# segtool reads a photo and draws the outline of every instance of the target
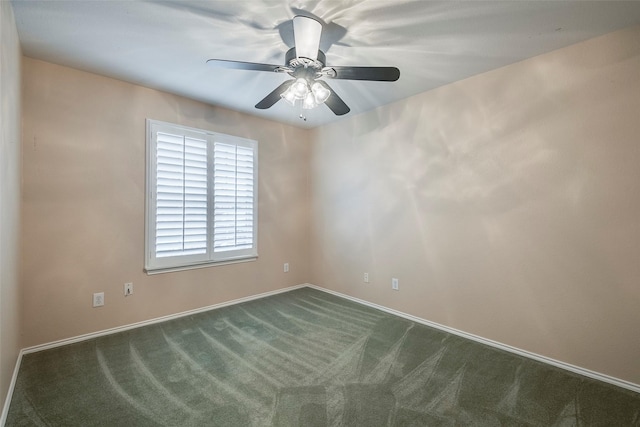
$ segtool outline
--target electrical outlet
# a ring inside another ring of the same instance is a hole
[[[289,272],[289,263],[284,263],[284,272],[287,273]]]
[[[133,283],[129,282],[124,284],[124,295],[127,296],[132,295],[133,293]]]
[[[98,293],[94,293],[93,296],[93,307],[97,307],[104,306],[104,292],[100,292]]]
[[[396,278],[392,278],[392,289],[395,290],[399,290],[399,280]]]
[[[369,283],[369,274],[365,272],[364,275],[363,279],[365,283]]]

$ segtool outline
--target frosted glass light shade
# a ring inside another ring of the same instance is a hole
[[[290,87],[290,89],[296,97],[298,99],[304,99],[307,95],[309,92],[309,88],[306,80],[302,78],[298,78],[294,84]]]
[[[316,102],[315,95],[311,92],[309,92],[304,99],[302,107],[304,109],[311,109],[315,108],[318,104]]]
[[[291,85],[285,92],[280,95],[282,99],[283,99],[293,106],[295,106],[295,102],[297,98],[295,94],[292,90],[292,89]]]
[[[329,97],[331,93],[328,89],[318,82],[315,82],[312,86],[312,91],[315,98],[315,101],[318,105],[324,103]]]

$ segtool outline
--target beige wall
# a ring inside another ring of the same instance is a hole
[[[638,329],[640,325],[640,144],[640,81],[640,28],[618,32],[459,82],[310,132],[236,113],[127,83],[27,58],[23,62],[23,117],[22,270],[24,347],[170,314],[309,281],[313,283],[523,349],[640,384]],[[255,262],[150,276],[143,274],[145,121],[146,117],[257,139],[260,151],[260,259]],[[91,309],[91,293],[105,291],[106,307]],[[135,295],[124,298],[121,285],[133,280]],[[400,292],[390,291],[390,277],[400,278]],[[15,183],[8,196],[3,186],[2,202],[16,195]],[[282,273],[282,262],[291,262],[291,273]],[[3,332],[5,323],[5,283],[3,277]],[[371,284],[361,282],[364,271],[370,274]],[[18,289],[12,284],[7,291],[14,299]]]
[[[0,116],[0,409],[3,405],[20,348],[20,316],[19,267],[20,192],[20,72],[21,53],[11,3],[1,0],[0,5],[0,97],[1,101]]]
[[[309,216],[309,193],[308,172],[309,156],[308,131],[294,128],[108,78],[36,60],[25,58],[23,65],[23,228],[22,237],[25,347],[162,316],[303,283],[308,280]],[[149,276],[143,273],[145,160],[145,118],[171,122],[254,139],[259,142],[259,260],[252,262]],[[106,305],[101,308],[91,308],[92,293],[104,290]],[[134,295],[124,298],[123,283],[134,282]],[[290,262],[291,272],[283,273],[283,262]]]
[[[601,37],[440,88],[314,131],[311,182],[312,214],[311,282],[325,287],[526,350],[639,384],[640,376],[640,182],[640,26]],[[390,290],[391,277],[399,278],[399,292]],[[370,273],[371,284],[362,283],[363,272]]]

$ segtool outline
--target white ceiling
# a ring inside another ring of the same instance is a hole
[[[104,75],[289,124],[309,128],[339,120],[326,106],[306,111],[306,122],[298,118],[301,111],[281,101],[269,110],[256,110],[254,105],[288,77],[284,74],[212,68],[206,65],[206,59],[213,58],[284,65],[284,54],[293,43],[291,18],[298,14],[311,14],[324,21],[321,48],[326,54],[327,65],[396,66],[401,70],[400,80],[392,83],[328,80],[332,87],[351,108],[348,117],[424,91],[628,26],[640,24],[640,1],[489,1],[443,2],[398,0],[330,0],[140,1],[55,1],[11,0],[23,51],[26,56]]]

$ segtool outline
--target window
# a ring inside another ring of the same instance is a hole
[[[145,270],[149,273],[173,270],[224,262],[252,259],[257,258],[257,141],[151,120],[147,120],[147,177]]]

